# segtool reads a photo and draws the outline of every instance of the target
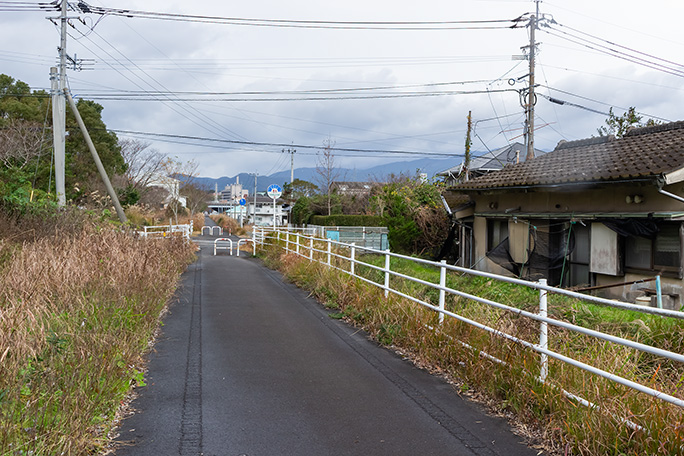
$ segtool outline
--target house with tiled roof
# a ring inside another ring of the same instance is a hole
[[[457,185],[454,189],[469,195],[473,204],[471,211],[462,214],[460,222],[470,228],[469,263],[478,269],[499,273],[506,273],[534,280],[545,278],[553,285],[598,289],[605,296],[629,300],[649,294],[655,286],[652,282],[634,283],[660,276],[665,305],[679,309],[683,298],[684,180],[684,121],[631,130],[623,138],[601,137],[561,143],[549,153]]]

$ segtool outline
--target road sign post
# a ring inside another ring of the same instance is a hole
[[[245,198],[241,198],[239,199],[240,211],[240,226],[242,229],[243,225],[243,218],[244,220],[243,211],[244,213],[243,208],[245,207],[246,203],[246,199]]]
[[[276,184],[272,184],[267,188],[267,193],[273,200],[273,224],[274,230],[277,226],[276,221],[276,201],[282,194],[282,188]]]

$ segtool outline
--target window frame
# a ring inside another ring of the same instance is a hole
[[[659,231],[653,238],[646,238],[635,236],[623,236],[623,254],[624,268],[625,272],[640,273],[646,272],[651,273],[656,273],[671,277],[683,278],[682,269],[682,248],[683,244],[682,237],[682,222],[662,222],[659,227],[666,226],[676,228],[676,234],[672,233],[673,235],[669,239],[676,237],[679,245],[679,250],[677,251],[678,261],[677,265],[670,265],[656,264],[658,237],[663,231]],[[630,240],[643,242],[646,241],[649,243],[649,267],[630,265],[628,262]]]

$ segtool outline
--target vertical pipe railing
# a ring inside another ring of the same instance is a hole
[[[440,280],[439,301],[438,305],[440,310],[439,315],[439,323],[442,324],[444,320],[444,315],[443,311],[445,310],[445,291],[444,289],[446,285],[446,260],[442,260],[440,268]]]
[[[351,243],[350,260],[350,270],[351,276],[355,276],[355,243]]]
[[[288,230],[286,233],[286,251],[288,252],[290,251],[289,244],[289,237],[290,233]]]
[[[658,310],[663,308],[662,296],[661,279],[660,275],[656,275],[656,292],[657,306]]]
[[[390,271],[390,253],[389,248],[387,251],[386,249],[385,260],[385,270],[384,268],[385,273],[384,288],[385,286],[384,294],[385,298],[387,298],[389,293]]]
[[[540,348],[545,350],[548,349],[548,323],[544,321],[540,321],[540,335],[539,344]],[[546,318],[548,313],[547,302],[547,291],[540,288],[539,307],[539,317]],[[541,383],[544,383],[548,375],[548,356],[542,352],[540,355],[540,375],[539,379]],[[547,285],[547,279],[540,279],[539,284],[543,286]]]
[[[312,260],[313,260],[314,242],[314,238],[312,237],[310,237],[309,244],[309,259]]]
[[[296,254],[299,255],[300,251],[300,234],[298,233],[296,233]]]
[[[327,239],[327,265],[330,266],[331,264],[331,246],[332,248],[331,240],[329,239]]]

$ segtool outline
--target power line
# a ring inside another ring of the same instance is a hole
[[[617,106],[588,97],[576,94],[571,92],[548,86],[544,85],[539,86],[567,95],[606,106],[611,107],[615,107],[624,111],[626,111],[630,108],[628,108]],[[665,122],[672,122],[672,120],[668,119],[642,112],[636,112],[639,114],[658,120]],[[597,112],[604,115],[603,112]]]
[[[232,140],[216,138],[210,138],[194,136],[133,131],[129,130],[106,129],[117,134],[132,135],[157,138],[162,140],[167,139],[175,139],[199,141],[218,144],[225,144],[245,146],[254,146],[284,148],[292,148],[312,150],[318,150],[323,148],[319,145],[315,146],[302,144],[272,143],[266,142],[244,141]],[[362,153],[385,154],[419,155],[428,156],[441,156],[448,157],[461,156],[464,154],[456,153],[448,153],[417,151],[399,150],[346,148],[335,147],[334,150],[342,152],[357,152]]]
[[[438,97],[442,96],[471,95],[491,93],[518,92],[516,89],[498,89],[496,90],[450,91],[428,92],[414,92],[387,94],[365,95],[344,95],[335,97],[331,96],[286,97],[252,98],[208,98],[204,97],[186,98],[174,97],[171,101],[190,102],[282,102],[305,101],[328,101],[351,100],[386,99],[405,98]],[[160,101],[159,97],[153,94],[148,95],[142,94],[135,96],[123,94],[115,95],[95,95],[89,94],[88,97],[96,100],[113,101]]]
[[[59,11],[60,7],[58,1],[54,1],[49,3],[45,2],[31,2],[9,1],[0,1],[0,11],[5,12],[21,12],[34,11],[38,12],[53,11]]]
[[[589,49],[649,68],[679,77],[684,77],[684,70],[681,64],[665,65],[658,61],[671,62],[639,51],[635,51],[623,46],[617,45],[611,42],[595,37],[593,41],[587,38],[580,36],[546,25],[546,28],[540,29],[550,35],[570,42]],[[632,54],[620,50],[610,46],[616,46],[629,51],[634,53]],[[586,34],[583,32],[579,32],[587,36],[593,37],[593,35]],[[607,43],[607,45],[596,41],[601,41]]]
[[[130,18],[142,18],[172,21],[209,23],[229,25],[268,27],[296,28],[334,29],[357,30],[439,30],[478,29],[497,29],[518,28],[518,24],[524,20],[522,16],[514,19],[504,19],[465,21],[335,21],[313,20],[266,19],[183,14],[111,8],[87,5],[80,1],[79,5],[84,4],[83,12],[97,14],[104,16],[109,15]]]
[[[247,91],[225,92],[201,91],[159,91],[147,90],[143,91],[129,90],[120,90],[112,89],[108,91],[96,92],[85,92],[84,96],[100,97],[117,96],[129,96],[133,97],[151,95],[200,95],[204,96],[269,95],[315,94],[337,93],[360,92],[366,92],[382,90],[392,90],[412,88],[422,88],[472,84],[490,82],[487,80],[471,80],[467,81],[457,81],[417,84],[367,87],[294,90],[264,91]]]

